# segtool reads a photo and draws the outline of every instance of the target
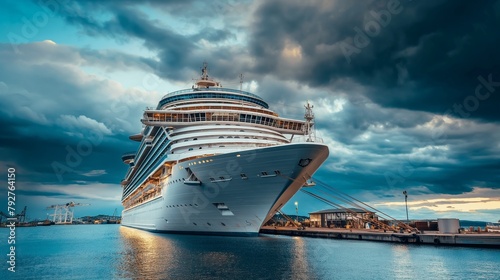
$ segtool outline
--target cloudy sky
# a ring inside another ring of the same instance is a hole
[[[302,118],[305,100],[314,104],[318,134],[330,146],[330,157],[316,174],[317,179],[373,205],[398,218],[405,218],[403,189],[407,191],[410,218],[456,217],[462,219],[493,221],[500,219],[500,38],[500,1],[408,1],[308,1],[300,0],[256,1],[142,1],[75,1],[57,0],[23,1],[2,1],[0,13],[0,167],[5,179],[8,166],[17,168],[17,209],[27,205],[29,218],[45,218],[48,205],[73,201],[92,205],[76,208],[76,215],[112,214],[116,207],[120,212],[121,181],[127,168],[120,160],[121,153],[135,150],[138,146],[127,137],[140,131],[142,111],[149,106],[156,106],[161,96],[171,91],[190,87],[204,60],[209,63],[211,76],[218,78],[227,87],[239,87],[239,73],[245,74],[243,88],[260,95],[283,117]],[[293,202],[298,200],[300,215],[329,207],[301,194],[295,196],[284,209],[286,213],[295,213]],[[6,201],[6,187],[0,199]]]

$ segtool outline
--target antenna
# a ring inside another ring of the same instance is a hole
[[[202,74],[202,80],[207,80],[208,78],[208,64],[205,60],[203,63]]]
[[[312,110],[314,106],[310,104],[308,100],[306,105],[304,105],[305,109],[305,114],[304,116],[306,123],[304,127],[304,136],[308,136],[306,141],[309,142],[313,142],[316,140],[314,128],[313,129],[314,121],[314,114]]]
[[[243,77],[244,77],[242,73],[240,75],[240,91],[242,91]]]

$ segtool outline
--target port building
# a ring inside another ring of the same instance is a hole
[[[313,227],[343,228],[363,228],[367,227],[368,221],[376,218],[375,213],[360,209],[356,208],[336,208],[334,209],[328,209],[309,213],[311,225]]]

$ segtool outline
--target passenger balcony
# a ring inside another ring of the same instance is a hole
[[[121,158],[122,158],[122,160],[125,164],[129,164],[132,163],[135,157],[135,152],[126,152],[128,153],[124,153]]]

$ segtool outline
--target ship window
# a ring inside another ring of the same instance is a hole
[[[221,147],[226,147],[224,145],[220,145],[222,146],[218,146]]]
[[[243,138],[248,139],[250,138],[247,136]]]
[[[224,177],[222,176],[218,177],[222,180],[224,180]]]
[[[229,139],[230,138],[234,138],[231,136],[226,137]]]
[[[222,227],[223,226],[226,226],[225,223],[221,222]]]
[[[247,175],[244,173],[242,173],[240,174],[241,178],[245,180],[246,179],[248,179]]]
[[[264,171],[260,173],[265,176],[269,174],[268,173]]]
[[[216,180],[212,177],[209,178],[211,182],[214,182]]]
[[[193,225],[197,226],[198,225],[194,222],[193,221]]]
[[[188,151],[192,151],[193,149],[194,148],[189,148]]]
[[[194,205],[190,204],[188,205],[192,206]]]
[[[193,138],[193,140],[198,140],[198,138]]]
[[[282,174],[281,173],[279,170],[275,170],[274,173],[278,175]]]
[[[194,203],[195,207],[198,207],[198,204],[195,203],[195,205]]]
[[[244,130],[240,130],[240,132],[246,132]]]
[[[239,136],[235,136],[234,138],[239,138],[237,139],[241,138]]]
[[[212,226],[211,225],[208,221],[207,224],[208,226]]]
[[[199,147],[199,149],[202,149],[202,147]]]
[[[224,138],[223,136],[219,136],[219,139]]]

